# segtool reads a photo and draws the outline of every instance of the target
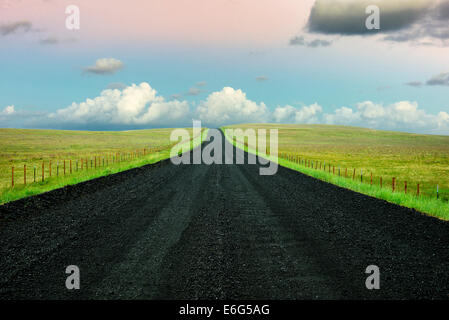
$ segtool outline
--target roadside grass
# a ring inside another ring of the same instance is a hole
[[[389,177],[402,171],[395,168],[387,168],[382,171],[391,173],[384,175],[381,188],[379,176],[375,177],[371,185],[371,178],[370,171],[366,169],[364,171],[363,184],[360,180],[360,169],[356,171],[356,175],[353,180],[353,169],[349,170],[347,177],[344,176],[347,170],[342,166],[337,166],[335,159],[339,154],[333,154],[334,160],[329,162],[329,150],[326,165],[326,171],[324,171],[324,161],[320,161],[318,156],[314,160],[312,169],[309,163],[313,160],[305,157],[302,153],[296,153],[297,149],[293,148],[285,148],[285,144],[282,142],[283,136],[280,129],[279,132],[279,154],[282,156],[277,159],[269,155],[261,155],[273,161],[278,162],[279,165],[298,171],[313,177],[339,186],[348,189],[406,207],[414,209],[421,212],[438,218],[444,220],[449,220],[449,205],[445,192],[438,200],[435,194],[429,193],[421,193],[418,198],[415,191],[408,184],[407,195],[399,184],[395,187],[395,192],[392,191],[392,183],[388,181]],[[237,147],[254,154],[258,154],[256,149],[249,148],[246,142],[244,144],[234,141],[227,136],[226,138],[230,141]],[[244,129],[249,127],[256,128],[278,127],[282,128],[283,125],[247,125],[242,126],[234,126]],[[441,179],[441,175],[436,177],[427,177],[428,181],[437,178]],[[362,163],[364,159],[354,159],[353,162]],[[339,135],[337,126],[332,126],[331,130],[336,131]],[[359,128],[349,128],[350,130],[366,130]],[[315,126],[307,126],[309,130],[313,130]],[[329,133],[329,141],[334,141],[330,133]],[[329,163],[332,167],[330,174],[329,172]],[[441,163],[448,158],[442,157]],[[434,172],[431,170],[425,169],[423,171]],[[354,143],[350,139],[347,144]],[[288,146],[291,146],[292,142],[288,141]],[[357,139],[355,134],[351,139]],[[368,165],[373,162],[368,159]],[[320,171],[318,163],[322,164]],[[338,174],[338,168],[340,168],[340,177]],[[348,127],[342,127],[344,131]],[[324,146],[327,142],[321,142]],[[398,179],[401,176],[396,175]],[[437,140],[441,138],[437,136]],[[445,170],[449,170],[448,166]],[[447,140],[449,143],[449,136]]]
[[[79,132],[47,130],[33,130],[29,132],[25,131],[25,139],[21,140],[22,152],[16,147],[16,159],[4,161],[5,155],[2,151],[0,158],[0,167],[8,166],[10,174],[2,175],[3,186],[0,190],[0,204],[43,193],[69,185],[73,185],[82,182],[158,162],[170,158],[171,147],[175,144],[169,141],[171,129],[152,129],[148,130],[142,130],[118,132]],[[105,162],[99,161],[98,166],[94,168],[90,167],[90,163],[82,169],[79,163],[77,169],[73,166],[71,175],[67,167],[65,176],[61,166],[58,170],[60,175],[56,176],[56,158],[46,158],[52,155],[57,155],[59,159],[72,160],[73,163],[81,158],[90,159],[94,156],[119,153],[126,155],[121,161],[112,162],[110,156]],[[183,143],[191,149],[199,145],[205,139],[208,130],[204,129],[201,137],[195,137],[191,140]],[[14,188],[11,187],[11,164],[21,163],[17,169],[16,182]],[[52,141],[59,141],[52,147],[48,141],[44,143],[43,148],[38,143],[34,145],[34,141],[38,140],[40,134]],[[65,150],[61,147],[75,138],[80,139],[76,147],[76,154],[74,148]],[[24,186],[22,167],[26,163],[30,171],[27,175],[28,184]],[[149,151],[145,155],[141,152],[132,156],[130,154],[133,150],[145,148]],[[41,162],[46,160],[45,177],[42,182]],[[33,163],[37,163],[38,174],[34,183]],[[53,160],[53,175],[49,178],[49,160]],[[9,135],[14,136],[14,132],[8,132]],[[193,129],[187,129],[191,135]],[[40,150],[34,153],[29,150]],[[1,145],[11,143],[0,142]],[[23,160],[18,163],[18,159]],[[16,129],[7,129],[11,131]],[[94,140],[99,137],[98,141]]]

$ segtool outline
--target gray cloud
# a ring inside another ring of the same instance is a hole
[[[307,42],[307,46],[312,48],[319,47],[326,47],[330,45],[331,45],[332,42],[326,40],[316,39],[312,41],[311,40],[308,44]]]
[[[207,84],[207,82],[205,81],[199,81],[201,82],[197,82],[195,85],[195,86],[200,87],[206,86]]]
[[[449,72],[445,72],[447,73],[441,73],[437,75],[434,76],[427,81],[426,84],[432,86],[440,85],[449,86]]]
[[[189,91],[185,94],[191,96],[196,96],[204,92],[205,92],[205,91],[199,88],[193,87],[189,89]]]
[[[442,40],[449,39],[449,0],[404,0],[400,1],[382,0],[316,0],[311,12],[307,26],[308,31],[316,33],[327,34],[350,35],[371,35],[381,33],[385,35],[384,40],[399,42],[414,41],[423,41],[424,38],[430,38]],[[367,16],[365,10],[368,5],[377,5],[380,9],[380,30],[370,30],[366,28],[365,23]]]
[[[263,75],[261,76],[256,77],[256,81],[261,82],[263,82],[268,80],[270,79],[266,76]]]
[[[422,82],[418,81],[413,81],[405,83],[406,85],[414,87],[420,87],[424,84]]]
[[[182,98],[182,94],[172,94],[170,97],[171,99],[178,100],[181,98]]]
[[[4,36],[16,33],[20,31],[25,32],[25,33],[30,31],[31,29],[32,31],[32,26],[31,22],[27,21],[16,21],[18,22],[14,22],[6,24],[0,25],[0,33],[3,37]]]
[[[289,42],[290,45],[295,46],[304,46],[312,48],[321,47],[326,47],[331,45],[333,43],[330,41],[319,39],[315,39],[311,41],[306,41],[304,37],[305,36],[296,36],[292,38],[291,38]]]
[[[112,58],[101,58],[96,61],[95,65],[86,68],[83,70],[87,73],[97,74],[102,75],[113,74],[119,70],[123,68],[123,63],[119,60]]]
[[[46,37],[48,38],[41,39],[39,42],[39,44],[44,45],[55,45],[65,43],[72,43],[78,41],[74,38],[72,38],[60,39],[56,37]]]

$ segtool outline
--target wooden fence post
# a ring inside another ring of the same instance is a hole
[[[353,176],[353,180],[355,180],[355,176],[356,170],[354,167]]]
[[[72,161],[70,158],[70,174],[72,174]]]
[[[392,191],[395,192],[395,177],[393,177],[392,180]]]
[[[64,176],[66,173],[66,160],[64,160],[63,171],[64,169]]]
[[[50,159],[49,164],[49,177],[53,176],[52,175],[52,169],[51,166],[52,168],[52,163]]]
[[[420,189],[420,185],[418,182],[417,187],[417,197],[419,197]]]
[[[12,181],[11,179],[12,183],[12,188],[14,188],[14,166],[12,166]]]
[[[372,187],[373,181],[373,176],[371,171],[370,176],[370,184]]]
[[[404,193],[407,194],[407,181],[404,181]]]
[[[382,177],[380,177],[380,187],[382,190]]]
[[[42,164],[42,181],[44,181],[44,174],[45,170],[44,161]]]
[[[437,199],[439,199],[439,186],[437,183]]]
[[[24,185],[28,184],[27,183],[26,178],[26,172],[27,172],[26,168],[26,164],[24,164]]]

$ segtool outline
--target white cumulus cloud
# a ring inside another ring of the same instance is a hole
[[[401,130],[415,132],[442,133],[449,134],[449,114],[445,112],[441,112],[436,115],[427,113],[424,109],[419,109],[417,102],[406,101],[402,101],[385,106],[381,104],[377,104],[371,101],[366,101],[357,104],[355,109],[344,107],[337,109],[332,113],[323,115],[323,122],[329,124],[354,125],[378,129]]]
[[[97,97],[80,102],[75,102],[69,106],[49,114],[44,112],[16,110],[12,104],[0,111],[0,127],[33,127],[83,129],[99,130],[190,126],[193,117],[203,121],[203,126],[210,127],[242,123],[262,123],[327,124],[350,125],[385,130],[394,130],[421,133],[444,134],[449,135],[449,114],[446,110],[433,114],[419,107],[417,102],[409,101],[401,101],[387,105],[370,101],[359,102],[352,107],[343,106],[327,113],[318,103],[297,107],[289,105],[278,106],[273,110],[268,109],[265,103],[250,100],[242,90],[226,87],[209,95],[206,100],[200,102],[197,107],[192,102],[192,111],[189,103],[175,98],[167,100],[161,96],[148,83],[144,82],[138,85],[133,84],[122,89],[106,89]]]
[[[219,125],[240,123],[257,122],[267,122],[270,118],[270,113],[263,101],[259,104],[246,98],[246,94],[240,89],[236,90],[230,87],[225,87],[220,91],[211,93],[206,100],[201,102],[196,110],[196,114],[198,118],[208,125]]]
[[[49,118],[61,122],[81,124],[143,125],[166,125],[175,124],[180,121],[184,121],[190,112],[189,106],[187,102],[178,100],[166,101],[162,96],[158,96],[156,91],[148,83],[144,82],[139,85],[131,85],[122,90],[116,89],[107,89],[101,92],[100,96],[80,103],[74,103],[68,107],[57,111],[49,115]]]
[[[296,108],[292,106],[288,105],[283,107],[279,106],[274,110],[273,115],[274,121],[278,123],[315,123],[319,122],[319,116],[322,111],[322,107],[316,103],[309,106],[304,106],[300,108]]]
[[[3,115],[11,115],[15,113],[15,109],[14,105],[10,105],[10,106],[5,107],[1,113]]]

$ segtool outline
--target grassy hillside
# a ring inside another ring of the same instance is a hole
[[[172,129],[159,129],[111,132],[69,131],[59,130],[0,129],[0,204],[23,197],[43,192],[67,185],[76,183],[97,177],[158,161],[169,157],[170,148],[173,144],[169,140]],[[15,187],[11,188],[12,167],[14,168]],[[24,165],[26,165],[26,176],[27,186],[24,185]],[[42,164],[44,164],[44,181],[42,181]],[[70,174],[70,161],[72,161],[72,171]],[[66,173],[64,176],[64,160],[66,167]],[[51,179],[50,176],[50,160],[51,164]],[[187,129],[191,134],[193,129]],[[36,183],[34,176],[36,169]],[[95,167],[95,158],[97,162]]]
[[[401,195],[405,192],[405,180],[407,184],[407,199],[416,195],[418,182],[420,186],[420,199],[436,199],[436,189],[439,184],[439,195],[442,206],[448,206],[447,201],[449,197],[449,136],[443,136],[412,134],[399,132],[383,131],[353,127],[320,125],[289,125],[267,124],[248,124],[229,127],[246,129],[251,128],[279,129],[279,152],[283,159],[284,164],[296,169],[354,190],[391,200],[389,196],[381,196],[375,194],[380,187],[380,177],[382,177],[382,190],[378,191],[384,193],[392,189],[392,178],[396,178],[395,196],[401,204],[410,206]],[[363,170],[363,184],[359,186],[361,178],[361,170]],[[312,171],[309,164],[313,162],[314,167]],[[337,179],[339,167],[341,179]],[[371,191],[363,191],[367,186]],[[346,169],[348,177],[344,180]],[[355,168],[356,176],[352,181]],[[324,161],[326,165],[326,174],[324,170]],[[434,209],[425,209],[430,213]],[[297,164],[300,157],[301,165]],[[330,165],[331,173],[327,172]],[[318,172],[321,164],[321,173]],[[371,173],[373,177],[371,186]]]

